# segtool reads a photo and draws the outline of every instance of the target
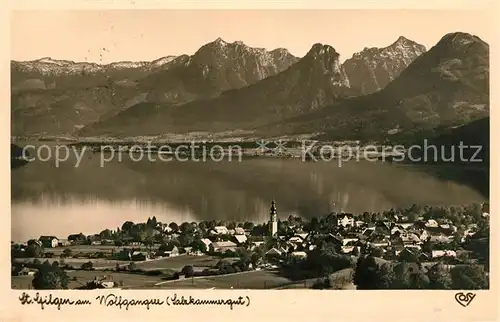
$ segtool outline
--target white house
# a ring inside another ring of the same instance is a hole
[[[212,243],[211,240],[210,240],[207,238],[203,238],[202,240],[201,238],[201,242],[205,244],[207,251]]]
[[[241,227],[237,227],[233,230],[235,230],[235,234],[238,235],[245,235],[245,230]]]
[[[260,246],[260,245],[264,244],[264,241],[255,241],[251,243],[250,250],[254,250],[255,248]]]
[[[279,249],[272,247],[274,248],[272,248],[264,254],[267,256],[281,256],[283,252],[284,251]]]
[[[353,227],[355,223],[353,215],[349,214],[345,214],[341,215],[338,215],[337,218],[337,225],[345,227],[349,226]]]
[[[302,237],[298,236],[293,236],[288,239],[288,242],[296,244],[300,244],[304,241]]]
[[[449,250],[433,250],[432,253],[432,258],[437,258],[445,256],[450,257],[455,257],[457,256],[455,251]]]
[[[229,234],[229,232],[227,228],[228,227],[222,226],[215,226],[213,230],[214,230],[216,234],[221,235],[225,235]]]
[[[349,244],[353,244],[360,239],[357,238],[346,238],[342,240],[343,247],[344,246],[348,246]]]
[[[212,252],[220,252],[222,253],[228,251],[226,250],[235,251],[237,246],[235,243],[234,243],[230,241],[222,241],[218,242],[215,242],[210,245],[210,248]]]
[[[247,240],[247,236],[245,235],[235,235],[232,237],[236,240],[237,244],[242,244],[246,242]]]
[[[435,228],[439,227],[439,225],[436,220],[430,219],[425,223],[425,226],[431,228]]]
[[[49,248],[53,248],[58,246],[58,238],[57,238],[54,236],[41,236],[38,240],[42,243],[43,247]]]
[[[365,222],[360,220],[356,221],[355,222],[355,226],[357,227],[361,227],[366,224],[365,223]]]
[[[291,253],[291,256],[299,258],[305,258],[307,257],[307,253],[303,251],[295,251]]]

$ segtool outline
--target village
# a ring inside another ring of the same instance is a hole
[[[175,224],[159,223],[154,216],[143,223],[126,222],[115,230],[107,229],[96,235],[73,234],[64,239],[53,236],[41,236],[24,244],[12,244],[12,287],[21,289],[40,288],[71,288],[78,289],[101,288],[180,288],[225,289],[236,288],[259,289],[303,288],[356,289],[355,276],[359,257],[372,257],[383,263],[410,263],[426,274],[439,266],[450,272],[455,267],[479,267],[488,277],[489,265],[489,210],[487,204],[458,207],[422,207],[414,205],[406,209],[390,210],[383,213],[366,213],[357,215],[341,212],[333,212],[324,216],[307,220],[295,216],[279,219],[275,201],[271,202],[269,221],[263,224],[209,221]],[[42,271],[52,270],[60,274],[61,285],[43,285]]]

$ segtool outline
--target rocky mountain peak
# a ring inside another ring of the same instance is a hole
[[[369,48],[365,48],[360,52],[353,54],[352,58],[345,61],[343,65],[345,69],[350,82],[351,86],[360,89],[362,94],[369,94],[384,88],[387,84],[393,80],[419,56],[426,51],[425,47],[401,35],[395,42],[386,47],[379,48],[375,47]]]
[[[477,36],[462,32],[456,32],[452,33],[449,33],[442,37],[440,41],[436,45],[436,47],[451,47],[457,49],[464,48],[470,46],[476,46],[479,48],[487,49],[489,48],[488,44],[481,39]]]
[[[291,53],[285,48],[277,48],[273,50],[271,50],[271,53],[286,55],[288,55]]]
[[[341,64],[339,58],[340,56],[332,46],[326,44],[316,43],[311,48],[309,51],[301,61],[302,68],[315,77],[323,78],[327,76],[329,83],[335,86],[346,87],[350,87],[349,81]]]
[[[401,44],[410,43],[414,43],[414,42],[403,36],[399,36],[395,43]]]
[[[413,41],[403,36],[400,36],[395,42],[388,46],[384,48],[380,48],[380,50],[385,51],[394,50],[407,51],[411,50],[415,51],[419,53],[419,55],[426,51],[426,47]]]
[[[332,46],[325,44],[318,43],[314,44],[306,55],[306,56],[318,58],[318,57],[329,56],[338,59],[339,55],[340,56]]]
[[[221,46],[223,46],[229,44],[220,37],[216,38],[212,43],[213,44]]]

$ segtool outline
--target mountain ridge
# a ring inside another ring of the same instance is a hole
[[[366,138],[375,137],[386,139],[392,135],[388,132],[415,131],[424,128],[433,128],[439,126],[452,126],[467,123],[476,119],[489,115],[489,45],[476,36],[464,33],[451,33],[442,37],[437,44],[414,60],[397,78],[380,91],[354,98],[340,104],[329,106],[312,114],[289,121],[283,127],[292,132],[324,132],[323,138],[339,135],[343,136],[347,133],[352,137]]]
[[[313,45],[308,53],[301,59],[282,72],[264,79],[247,87],[226,91],[213,100],[194,101],[177,108],[170,106],[140,106],[132,107],[118,115],[119,119],[113,119],[99,123],[90,125],[81,131],[80,135],[96,135],[102,128],[107,134],[110,130],[105,127],[110,126],[116,129],[123,127],[119,124],[126,124],[130,126],[125,132],[122,128],[121,132],[137,133],[135,135],[161,135],[165,126],[175,127],[179,132],[182,128],[203,131],[224,131],[234,123],[241,125],[253,126],[267,120],[278,120],[294,114],[306,112],[326,104],[359,94],[351,89],[343,68],[339,61],[339,55],[332,46],[318,43]],[[144,116],[150,113],[155,116]]]
[[[312,45],[306,55],[299,59],[282,47],[271,50],[249,47],[240,41],[226,42],[219,38],[202,46],[192,55],[182,55],[162,60],[162,68],[151,72],[138,73],[126,62],[108,64],[124,69],[115,74],[111,73],[87,87],[41,89],[13,92],[13,134],[47,132],[76,134],[80,136],[104,135],[111,136],[157,135],[198,131],[216,132],[220,131],[249,130],[261,135],[274,135],[294,133],[325,133],[326,137],[341,132],[350,132],[352,136],[381,134],[385,131],[397,132],[411,130],[420,126],[428,127],[467,122],[484,115],[489,109],[489,46],[478,37],[464,33],[449,33],[427,52],[425,47],[402,36],[388,46],[367,48],[341,63],[339,53],[330,45],[318,43]],[[43,64],[65,64],[69,61],[42,59]]]
[[[39,59],[33,67],[31,62],[24,65],[15,62],[11,64],[11,91],[13,135],[26,135],[39,133],[58,134],[71,134],[88,124],[111,117],[133,105],[150,102],[181,104],[200,98],[215,97],[225,90],[242,87],[279,72],[294,63],[296,58],[287,51],[279,48],[269,52],[261,48],[256,49],[245,45],[241,42],[227,43],[217,40],[202,46],[194,55],[166,56],[145,65],[141,63],[139,68],[132,68],[123,62],[100,65],[88,63],[73,65],[70,61]],[[47,65],[57,71],[46,71]],[[143,68],[152,65],[160,67],[150,68]]]

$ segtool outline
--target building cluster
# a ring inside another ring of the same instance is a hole
[[[150,245],[133,240],[123,240],[122,250],[113,253],[114,259],[130,261],[144,261],[161,257],[174,257],[182,254],[193,255],[222,255],[234,254],[240,249],[252,251],[271,240],[265,247],[265,256],[269,258],[281,258],[285,256],[304,258],[321,243],[329,243],[334,245],[336,253],[357,256],[361,254],[368,254],[390,260],[402,259],[423,262],[434,262],[444,258],[451,262],[458,261],[466,255],[470,260],[471,254],[456,247],[470,240],[486,238],[478,233],[477,224],[472,224],[461,230],[445,219],[437,220],[432,219],[410,222],[406,216],[396,215],[383,221],[367,222],[358,219],[362,217],[344,213],[332,213],[322,219],[322,227],[317,230],[303,223],[295,223],[286,222],[285,233],[280,229],[276,206],[272,200],[269,215],[269,221],[267,225],[267,236],[253,235],[252,231],[239,226],[231,229],[225,226],[216,226],[203,232],[194,224],[193,233],[205,247],[196,247],[169,242],[178,240],[182,232],[161,224],[159,230],[155,230],[156,234],[161,234],[164,242]],[[69,235],[68,240],[59,239],[54,236],[42,236],[37,240],[29,241],[36,243],[45,248],[64,247],[82,242],[84,235]],[[113,245],[114,241],[99,238],[97,234],[90,241],[90,245],[108,244]],[[439,245],[433,248],[428,244]]]

